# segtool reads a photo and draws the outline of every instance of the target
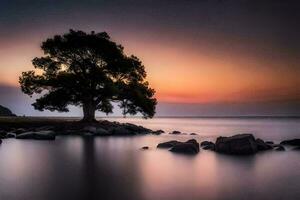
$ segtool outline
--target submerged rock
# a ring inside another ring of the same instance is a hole
[[[15,135],[17,134],[13,133],[10,132],[6,134],[6,138],[15,138],[17,136]]]
[[[148,146],[144,146],[140,149],[143,150],[148,150],[150,148]]]
[[[208,141],[204,141],[200,143],[200,146],[205,146],[215,144],[212,142]]]
[[[285,145],[300,146],[300,139],[293,139],[291,140],[285,140],[280,143],[280,144]]]
[[[16,136],[16,139],[27,139],[44,140],[54,140],[55,138],[55,133],[52,131],[40,131],[38,132],[28,132],[22,133]]]
[[[173,131],[168,134],[173,134],[178,135],[176,134],[181,134],[181,132],[179,131]]]
[[[196,133],[190,133],[190,135],[199,135]]]
[[[203,147],[204,150],[208,150],[215,151],[215,144],[211,144],[213,145],[208,145]]]
[[[152,131],[152,134],[157,135],[159,135],[165,132],[162,130],[155,130],[157,131]]]
[[[180,142],[174,145],[170,150],[171,152],[187,154],[196,154],[200,151],[199,144],[195,139],[190,139],[192,140],[189,140],[185,142]]]
[[[222,153],[229,154],[244,155],[255,154],[257,151],[257,145],[254,136],[251,134],[239,134],[229,137],[219,137],[217,138],[215,147],[217,152]]]
[[[275,144],[274,143],[273,141],[267,141],[264,143],[271,145]]]
[[[213,150],[214,152],[215,148],[215,144],[212,142],[208,141],[204,141],[200,143],[200,146],[203,147],[204,150]]]
[[[266,143],[261,139],[257,138],[259,139],[256,139],[257,149],[258,151],[262,151],[269,150],[273,148],[272,146]]]
[[[274,150],[279,151],[285,151],[285,148],[281,145],[277,145]]]

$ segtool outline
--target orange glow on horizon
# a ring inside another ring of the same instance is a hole
[[[292,71],[281,66],[296,64],[294,63],[280,63],[276,60],[273,62],[256,59],[238,52],[233,55],[225,52],[217,54],[213,51],[209,51],[217,47],[209,45],[197,48],[189,46],[184,46],[179,43],[173,44],[141,39],[128,37],[122,40],[115,39],[125,46],[125,51],[129,54],[133,53],[141,59],[145,66],[148,74],[147,79],[152,87],[157,91],[156,96],[159,102],[192,103],[198,103],[221,102],[227,101],[236,102],[266,100],[272,100],[272,98],[287,99],[292,99],[299,98],[300,93],[296,86],[300,84],[298,76],[300,69],[296,68]],[[41,56],[42,52],[38,49],[40,41],[32,39],[31,41],[23,41],[17,46],[13,46],[7,47],[7,45],[0,47],[0,84],[18,86],[18,78],[22,71],[32,70],[31,60],[36,56]]]

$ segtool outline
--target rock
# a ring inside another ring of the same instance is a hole
[[[217,138],[215,146],[216,146],[216,151],[220,153],[231,154],[242,155],[255,154],[257,151],[257,145],[254,136],[251,134],[240,134],[229,137],[219,137]]]
[[[275,147],[275,150],[278,151],[285,151],[285,149],[282,145],[278,145],[279,146]]]
[[[108,132],[112,135],[133,135],[136,133],[132,131],[130,131],[124,127],[120,126],[121,127],[115,127],[113,128]]]
[[[203,147],[204,150],[215,150],[215,144],[212,142],[208,141],[204,141],[202,142],[201,142],[200,146]]]
[[[272,146],[267,144],[261,139],[257,138],[259,139],[256,139],[257,149],[259,151],[263,151],[272,149]]]
[[[300,139],[293,139],[291,140],[285,140],[280,143],[280,144],[285,145],[300,146]]]
[[[6,137],[6,132],[2,130],[0,130],[0,139],[5,139]]]
[[[147,146],[145,146],[140,149],[142,150],[148,150],[150,148]]]
[[[174,135],[178,134],[182,134],[181,133],[180,131],[174,131],[169,133],[170,134],[176,134]]]
[[[53,140],[55,139],[55,135],[53,131],[40,131],[38,132],[28,132],[22,133],[16,136],[16,139],[27,139],[44,140]]]
[[[266,141],[265,143],[269,145],[273,145],[275,143],[272,141]]]
[[[208,150],[215,151],[215,144],[210,144],[212,145],[207,145],[203,147],[204,150]]]
[[[159,135],[165,132],[162,130],[155,130],[157,131],[152,131],[152,134]]]
[[[293,150],[300,150],[300,146],[296,146],[298,147],[293,148]]]
[[[199,135],[195,133],[194,133],[190,133],[190,135]]]
[[[6,138],[15,138],[17,136],[15,135],[17,134],[13,133],[10,132],[6,134]]]
[[[105,136],[110,135],[112,134],[108,131],[102,128],[97,128],[95,134],[97,136]]]
[[[53,130],[54,127],[50,126],[41,126],[43,127],[39,127],[34,130],[36,131],[44,131]]]
[[[204,141],[200,143],[200,146],[204,146],[211,145],[213,144],[214,146],[214,143],[209,141]]]
[[[94,135],[94,134],[90,132],[86,132],[82,134],[84,137],[93,137]]]
[[[92,133],[96,133],[97,129],[96,127],[92,126],[87,126],[83,128],[83,131],[86,131]]]
[[[187,154],[196,154],[200,151],[199,144],[196,140],[192,139],[193,140],[189,140],[185,142],[180,142],[176,144],[170,149],[171,152]]]
[[[138,126],[130,123],[127,123],[123,124],[123,127],[129,131],[130,133],[128,134],[132,133],[137,134],[144,134],[151,133],[152,131],[152,130],[145,128],[141,126]]]
[[[18,134],[26,132],[26,130],[22,128],[19,128],[15,130],[14,133]]]
[[[157,148],[170,148],[176,145],[177,144],[181,143],[175,140],[173,140],[171,141],[160,143],[157,145]]]

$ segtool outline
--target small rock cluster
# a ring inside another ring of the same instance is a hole
[[[266,142],[259,138],[255,138],[252,134],[240,134],[227,137],[218,137],[215,143],[208,141],[204,141],[200,143],[200,146],[205,150],[209,150],[214,151],[219,153],[235,155],[247,155],[256,154],[257,152],[271,150],[273,149],[277,151],[285,151],[285,147],[283,145],[295,146],[294,150],[300,150],[300,139],[287,140],[283,141],[279,144],[275,144],[271,141]],[[200,151],[198,142],[193,139],[185,142],[181,142],[173,140],[167,142],[159,143],[156,148],[164,148],[168,149],[172,152],[179,153],[192,154],[196,154]]]
[[[199,144],[195,139],[192,139],[185,142],[183,142],[175,141],[175,140],[162,143],[158,144],[157,147],[158,148],[164,148],[169,149],[169,151],[176,153],[180,153],[189,154],[193,155],[198,153],[200,151]]]

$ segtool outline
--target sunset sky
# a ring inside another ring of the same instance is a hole
[[[127,54],[134,54],[140,58],[145,65],[151,87],[157,90],[156,96],[159,102],[157,111],[158,115],[258,115],[300,115],[300,11],[300,3],[296,0],[184,0],[153,0],[135,1],[131,0],[89,1],[61,1],[57,0],[33,1],[0,0],[0,104],[9,107],[17,114],[36,115],[46,114],[35,111],[31,108],[29,98],[21,94],[18,83],[18,78],[21,72],[32,69],[31,61],[34,57],[43,55],[39,47],[43,40],[56,34],[66,33],[70,28],[85,31],[108,32],[113,40],[123,45]],[[79,111],[74,110],[72,115],[78,115]]]

